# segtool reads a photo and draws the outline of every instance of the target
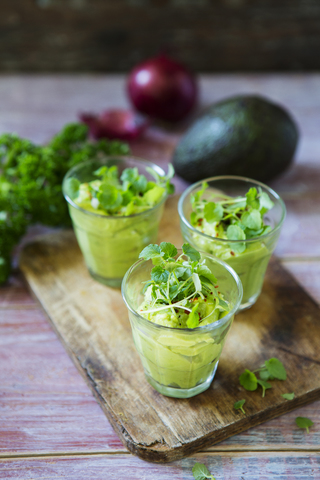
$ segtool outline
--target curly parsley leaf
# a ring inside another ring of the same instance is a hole
[[[246,413],[243,407],[243,406],[246,401],[247,400],[244,399],[240,400],[234,403],[234,409],[238,410],[239,408],[244,414]]]
[[[204,464],[199,463],[195,463],[195,464],[192,469],[192,472],[195,480],[204,480],[208,479],[215,480],[215,479]]]
[[[0,283],[4,282],[10,273],[11,265],[11,252],[26,230],[27,226],[36,223],[40,223],[51,226],[70,226],[70,218],[67,205],[62,193],[62,181],[67,171],[72,167],[89,159],[95,160],[107,155],[125,155],[129,153],[128,145],[115,141],[110,141],[103,139],[96,142],[91,142],[88,137],[88,126],[78,123],[73,123],[67,125],[44,146],[37,145],[26,139],[21,138],[13,134],[4,134],[0,136],[0,212],[6,212],[6,220],[1,222],[0,229]],[[68,181],[70,187],[69,194],[74,201],[79,190],[76,178]]]
[[[297,417],[295,420],[296,424],[299,428],[306,429],[307,433],[309,433],[309,427],[313,426],[314,424],[314,422],[310,419],[306,417]]]

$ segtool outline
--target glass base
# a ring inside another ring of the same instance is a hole
[[[213,372],[208,379],[204,382],[191,388],[183,388],[163,385],[154,380],[154,379],[145,373],[146,378],[147,380],[153,388],[163,395],[176,398],[188,398],[192,397],[201,393],[209,388],[212,382],[216,372],[217,368],[219,362],[217,362]]]
[[[99,275],[93,272],[92,270],[88,269],[90,274],[93,279],[109,287],[116,288],[120,288],[121,286],[122,281],[122,277],[120,278],[106,278]]]
[[[256,302],[261,292],[260,290],[258,293],[251,297],[244,303],[242,303],[236,313],[238,313],[247,309],[251,308]]]

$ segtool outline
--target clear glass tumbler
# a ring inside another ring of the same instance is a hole
[[[120,287],[122,279],[127,270],[138,258],[140,253],[145,246],[156,242],[160,220],[162,216],[164,205],[167,195],[165,194],[161,201],[152,208],[141,213],[128,216],[108,216],[94,213],[78,206],[72,199],[72,194],[68,190],[69,182],[66,181],[71,177],[78,179],[81,183],[88,182],[97,179],[93,172],[103,165],[110,166],[117,165],[120,176],[124,169],[137,167],[140,174],[146,175],[147,180],[154,180],[145,167],[151,168],[161,176],[165,176],[165,172],[158,166],[145,160],[132,157],[118,157],[110,156],[101,160],[87,161],[77,165],[68,171],[63,181],[63,193],[68,203],[69,211],[77,240],[89,272],[94,279],[110,287]]]
[[[127,272],[122,283],[122,295],[127,307],[135,345],[140,356],[147,380],[157,391],[164,395],[179,398],[188,398],[198,394],[209,388],[216,371],[220,355],[235,314],[241,302],[242,294],[242,286],[239,278],[232,268],[222,261],[202,252],[202,258],[218,280],[219,290],[230,305],[230,311],[222,318],[210,324],[191,329],[185,328],[173,328],[156,324],[146,319],[139,314],[139,307],[144,297],[142,291],[145,281],[149,280],[153,265],[151,261],[139,260]],[[180,249],[178,256],[182,253]]]
[[[202,180],[190,186],[179,199],[178,208],[183,239],[199,250],[207,252],[225,261],[234,269],[241,279],[243,287],[243,297],[240,310],[251,307],[260,295],[266,270],[272,253],[275,249],[286,213],[285,204],[276,192],[262,183],[248,178],[236,176],[220,176]],[[219,200],[219,196],[222,194],[234,197],[244,196],[252,186],[268,194],[274,205],[264,216],[265,223],[271,226],[271,231],[261,236],[243,240],[220,239],[203,233],[191,225],[190,220],[192,209],[190,198],[196,192],[201,189],[203,182],[207,182],[209,186],[202,198]],[[242,254],[235,255],[232,249],[234,244],[245,244],[245,249]]]

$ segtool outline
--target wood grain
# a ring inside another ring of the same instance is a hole
[[[237,316],[221,359],[217,375],[212,387],[206,392],[192,399],[180,401],[164,397],[153,390],[145,380],[139,360],[133,345],[127,313],[119,291],[110,289],[94,282],[86,271],[72,232],[61,232],[54,235],[45,236],[25,247],[22,254],[21,267],[32,289],[41,302],[62,339],[69,353],[92,388],[101,405],[119,436],[129,449],[143,458],[154,461],[171,461],[191,453],[318,398],[320,394],[320,361],[318,343],[320,336],[319,309],[287,272],[275,261],[271,262],[262,295],[253,308]],[[237,380],[244,368],[255,369],[266,359],[273,356],[280,358],[292,373],[285,383],[279,382],[262,400],[260,392],[249,393],[241,390]],[[176,210],[176,199],[171,199],[162,223],[161,238],[179,245],[181,241]],[[246,417],[233,410],[233,403],[240,395],[247,400]],[[279,394],[294,390],[296,397],[292,402],[284,401]],[[312,376],[307,374],[312,368]]]
[[[318,52],[320,47],[319,25],[320,5],[314,0],[302,2],[298,0],[257,0],[253,2],[245,0],[144,0],[26,0],[22,2],[2,2],[1,28],[2,40],[0,47],[0,67],[2,71],[43,71],[58,72],[89,71],[102,72],[127,71],[140,61],[165,49],[197,71],[216,72],[220,71],[317,70],[320,65]]]
[[[10,289],[10,304],[0,305],[0,360],[6,367],[0,370],[0,457],[18,457],[22,455],[51,455],[58,454],[127,452],[82,378],[55,334],[41,309],[35,304],[25,312],[23,306],[26,302],[30,305],[32,299],[23,285],[19,273],[11,276]],[[320,430],[316,427],[311,429],[309,435],[296,427],[294,420],[296,416],[304,416],[312,419],[316,425],[320,425],[320,400],[255,428],[251,428],[216,445],[209,447],[211,451],[245,451],[262,450],[271,452],[275,450],[320,450]],[[300,268],[297,272],[300,280],[309,278],[308,272]],[[1,287],[0,292],[0,300],[2,291],[7,292],[9,287]],[[320,302],[320,284],[317,293]],[[25,303],[21,304],[22,292]],[[303,267],[304,263],[297,265]]]
[[[121,454],[115,455],[105,455],[38,458],[0,460],[0,478],[14,480],[28,479],[37,480],[99,480],[103,479],[162,480],[193,480],[192,468],[196,461],[204,463],[217,480],[294,480],[320,479],[320,462],[318,453],[257,453],[240,453],[226,453],[222,455],[218,453],[201,454],[165,465],[149,464],[134,456]]]

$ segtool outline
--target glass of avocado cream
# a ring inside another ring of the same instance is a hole
[[[222,349],[236,312],[241,302],[242,294],[241,280],[230,266],[209,254],[196,252],[198,256],[193,255],[194,249],[185,243],[182,250],[178,250],[170,244],[164,242],[159,245],[148,246],[141,254],[142,258],[129,269],[122,282],[122,295],[127,307],[135,345],[140,357],[147,381],[160,393],[167,396],[179,398],[189,398],[208,389],[215,375]],[[158,247],[160,256],[143,255],[149,247]],[[173,248],[168,253],[168,244]]]
[[[156,240],[160,221],[167,196],[172,191],[170,181],[173,171],[167,177],[164,171],[158,166],[142,159],[126,156],[112,156],[97,160],[89,160],[74,167],[68,171],[63,181],[63,192],[68,205],[75,234],[89,272],[94,279],[110,287],[120,287],[122,279],[126,271],[138,258],[140,251],[151,242]]]
[[[178,208],[183,239],[200,250],[207,252],[225,261],[236,271],[242,281],[243,289],[243,297],[240,310],[251,307],[260,295],[267,266],[272,253],[275,249],[286,213],[285,204],[276,192],[262,183],[248,178],[236,176],[221,176],[205,179],[190,186],[182,195],[179,201]]]

